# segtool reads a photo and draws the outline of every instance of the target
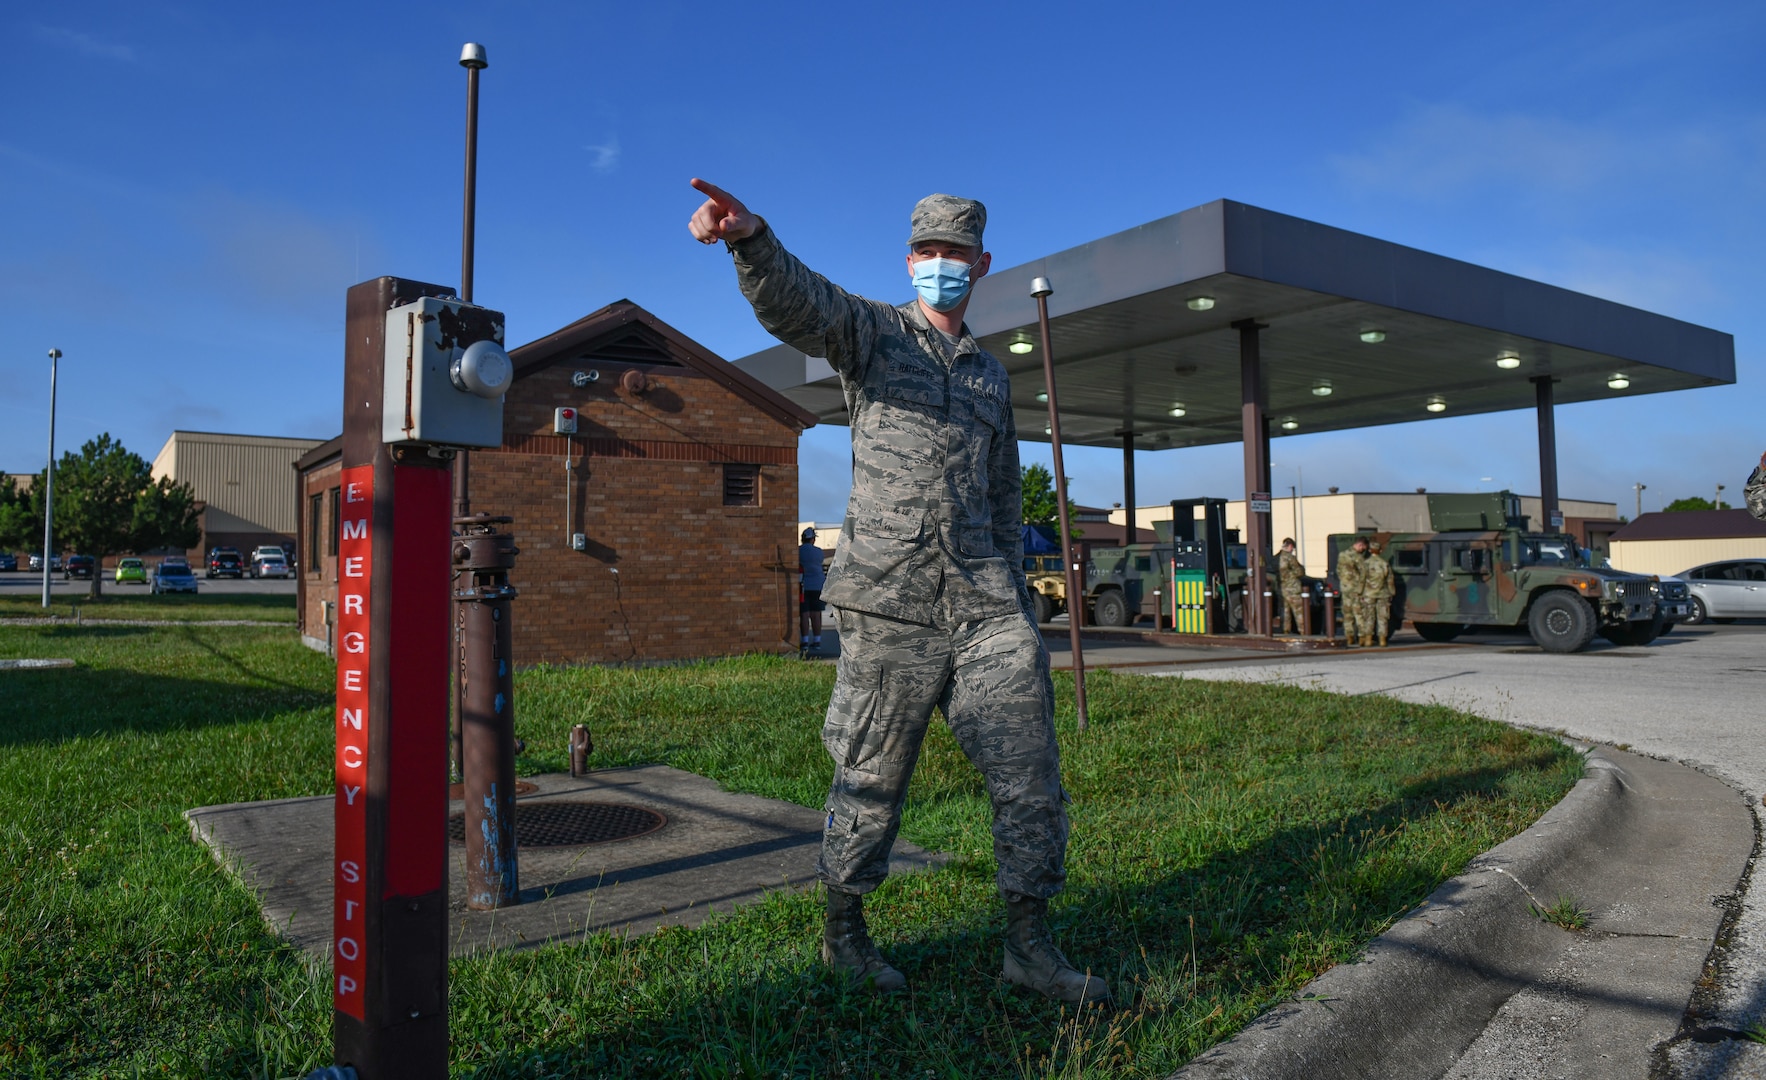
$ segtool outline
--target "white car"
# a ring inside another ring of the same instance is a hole
[[[1731,621],[1736,618],[1766,618],[1766,560],[1742,559],[1708,563],[1682,572],[1673,576],[1685,580],[1690,589],[1692,612],[1685,621],[1690,626],[1710,621]]]
[[[253,555],[250,573],[253,578],[288,578],[292,576],[292,570],[280,549],[270,552],[261,550]]]

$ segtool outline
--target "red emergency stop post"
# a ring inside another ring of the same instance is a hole
[[[447,296],[452,289],[384,276],[350,288],[347,300],[344,419],[339,525],[333,980],[335,1064],[355,1068],[359,1080],[447,1076],[447,917],[446,858],[451,487],[448,450],[383,442],[384,373],[387,310],[424,296]]]

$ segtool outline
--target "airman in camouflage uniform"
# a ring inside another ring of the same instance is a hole
[[[991,799],[998,885],[1009,905],[1003,971],[1006,979],[1067,1002],[1091,1002],[1109,996],[1104,981],[1077,971],[1054,946],[1045,923],[1047,900],[1062,888],[1068,828],[1053,719],[1053,689],[1022,566],[1019,458],[1008,378],[1001,362],[981,349],[962,321],[969,283],[985,274],[991,257],[981,249],[986,210],[979,202],[942,195],[927,196],[912,211],[908,266],[920,298],[898,306],[852,296],[786,252],[769,225],[715,185],[692,181],[708,197],[688,225],[701,242],[725,241],[734,258],[739,286],[767,331],[805,354],[826,358],[841,379],[851,423],[853,484],[841,539],[821,597],[840,611],[841,655],[822,739],[835,764],[818,873],[829,898],[822,945],[825,959],[852,981],[882,992],[902,988],[906,979],[881,956],[865,928],[861,898],[884,880],[908,785],[932,711],[939,707],[962,750],[982,774]]]
[[[1744,498],[1747,509],[1754,518],[1766,521],[1766,454],[1763,454],[1760,463],[1751,474],[1744,488]]]
[[[1295,541],[1289,537],[1282,542],[1278,560],[1278,583],[1283,602],[1282,632],[1299,632],[1303,622],[1300,614],[1304,591],[1304,567],[1295,555]]]
[[[1360,644],[1365,632],[1363,615],[1367,608],[1363,596],[1363,561],[1367,552],[1367,540],[1363,537],[1357,537],[1350,551],[1341,553],[1338,558],[1337,575],[1341,598],[1346,644],[1352,647]]]
[[[1377,632],[1377,645],[1387,647],[1389,622],[1395,588],[1394,576],[1389,562],[1381,553],[1380,544],[1373,544],[1362,562],[1362,593],[1368,608],[1367,621],[1362,624],[1362,645],[1367,646],[1374,644],[1369,632]]]

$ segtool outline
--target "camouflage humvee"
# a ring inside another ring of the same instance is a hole
[[[1526,531],[1517,496],[1501,491],[1493,494],[1429,496],[1431,525],[1439,531],[1427,533],[1363,532],[1330,536],[1329,569],[1334,578],[1339,557],[1359,536],[1381,544],[1392,568],[1397,593],[1393,601],[1393,621],[1408,619],[1427,641],[1449,641],[1472,626],[1526,627],[1535,642],[1547,652],[1568,653],[1582,649],[1596,633],[1620,645],[1645,645],[1656,638],[1663,626],[1656,579],[1592,565],[1572,536]]]
[[[1062,555],[1026,555],[1022,563],[1035,607],[1035,618],[1038,623],[1046,623],[1055,615],[1066,610],[1066,585]]]

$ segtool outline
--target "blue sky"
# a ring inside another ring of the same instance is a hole
[[[45,453],[49,346],[64,350],[57,445],[66,449],[104,430],[150,458],[173,428],[329,437],[339,430],[343,295],[352,282],[385,273],[452,284],[458,280],[464,41],[484,42],[491,61],[482,92],[476,299],[507,312],[512,343],[533,339],[617,298],[629,297],[728,358],[771,345],[735,290],[727,257],[688,238],[689,176],[704,175],[747,200],[808,263],[856,292],[897,301],[910,295],[900,253],[911,203],[935,189],[986,200],[996,266],[1008,266],[1224,196],[1713,326],[1736,336],[1738,385],[1559,409],[1562,492],[1633,508],[1633,482],[1646,482],[1645,509],[1725,483],[1732,497],[1766,444],[1760,388],[1766,293],[1766,8],[1756,3],[1656,4],[683,4],[679,3],[7,5],[0,147],[0,291],[12,313],[0,357],[0,471],[35,472]],[[1277,488],[1303,463],[1307,490],[1462,490],[1499,486],[1538,491],[1533,418],[1526,412],[1277,439]],[[1140,501],[1241,491],[1237,445],[1139,455]],[[821,427],[804,436],[802,517],[838,520],[849,482],[845,428]],[[1119,452],[1077,449],[1067,457],[1077,500],[1118,501]],[[1025,461],[1047,460],[1047,445],[1025,443]]]

